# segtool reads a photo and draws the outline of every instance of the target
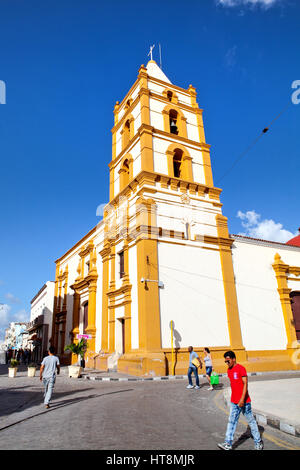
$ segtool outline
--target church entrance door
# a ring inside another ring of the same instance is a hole
[[[291,303],[294,320],[294,324],[296,331],[297,340],[300,341],[300,291],[295,291],[290,293]]]

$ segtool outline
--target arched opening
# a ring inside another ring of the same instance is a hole
[[[124,109],[126,110],[130,107],[132,103],[132,99],[128,99],[125,105],[125,108]]]
[[[294,321],[294,325],[295,327],[297,340],[300,341],[300,291],[292,291],[290,294],[291,304]]]
[[[182,157],[183,153],[182,150],[178,149],[177,148],[174,152],[173,161],[173,169],[174,177],[179,178],[182,176]]]
[[[122,168],[122,184],[121,182],[122,189],[129,184],[129,176],[130,172],[129,167],[129,162],[127,158],[123,163]]]
[[[178,115],[177,111],[173,110],[170,110],[169,115],[169,121],[170,129],[170,133],[177,135],[178,135],[178,129],[177,125]]]
[[[167,97],[168,101],[172,102],[173,97],[173,93],[170,91],[167,92]]]
[[[124,126],[123,133],[123,148],[125,148],[128,144],[130,140],[130,122],[131,121],[127,120]]]

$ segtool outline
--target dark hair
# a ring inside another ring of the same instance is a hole
[[[235,359],[236,357],[235,353],[231,350],[228,351],[224,353],[224,358],[229,357],[231,359]]]
[[[207,353],[210,353],[210,349],[207,347],[204,348]]]
[[[50,346],[49,348],[49,352],[52,354],[56,353],[55,352],[55,350],[54,346]]]

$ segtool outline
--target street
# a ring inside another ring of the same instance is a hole
[[[217,450],[217,443],[223,441],[228,417],[228,411],[223,402],[223,388],[228,386],[227,378],[222,378],[219,388],[211,392],[207,390],[208,385],[204,377],[200,379],[201,390],[186,390],[186,380],[173,380],[141,382],[120,381],[116,382],[104,382],[81,379],[70,379],[63,367],[61,375],[57,379],[50,409],[46,410],[43,404],[43,388],[38,376],[31,378],[27,377],[25,370],[12,379],[7,377],[7,365],[0,367],[0,450],[55,450],[168,450]],[[300,450],[300,439],[267,426],[259,426],[266,450]],[[253,449],[253,441],[247,429],[244,418],[240,418],[235,437],[234,449],[249,450]],[[252,377],[248,380],[274,380],[285,377],[284,373],[265,376]]]

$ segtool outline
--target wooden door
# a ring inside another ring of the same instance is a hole
[[[290,293],[291,303],[294,320],[294,324],[296,331],[297,340],[300,340],[300,291],[295,291]]]

